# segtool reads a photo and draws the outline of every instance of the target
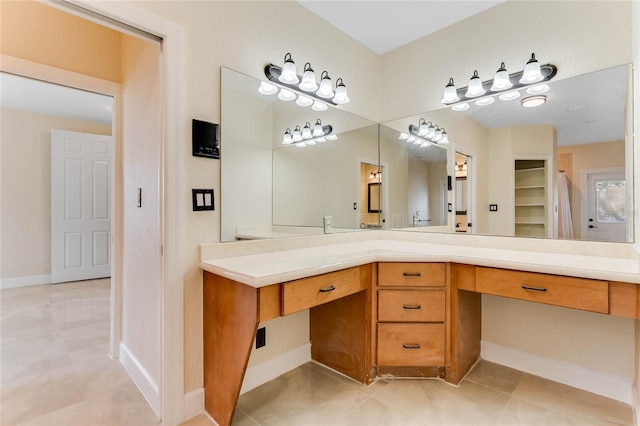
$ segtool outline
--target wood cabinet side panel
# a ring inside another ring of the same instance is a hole
[[[629,318],[637,319],[637,302],[638,294],[637,285],[629,283],[615,282],[609,282],[609,314],[611,315]]]
[[[203,277],[203,332],[205,409],[219,425],[228,425],[233,417],[258,325],[258,289],[206,272]]]

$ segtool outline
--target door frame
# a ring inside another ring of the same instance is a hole
[[[184,180],[184,157],[182,143],[186,129],[184,78],[185,59],[184,52],[184,29],[180,25],[126,2],[92,2],[77,0],[41,0],[42,3],[119,31],[126,32],[122,27],[112,24],[112,20],[156,36],[162,39],[161,83],[162,137],[161,145],[162,157],[160,177],[162,200],[162,227],[163,251],[160,289],[161,369],[161,417],[164,424],[178,424],[183,421],[184,389],[184,316],[183,312],[184,206],[185,199]],[[81,85],[93,85],[103,88],[109,95],[113,90],[113,83],[39,64],[30,72],[24,61],[18,59],[10,65],[2,54],[2,70],[20,74],[15,68],[12,72],[8,67],[25,67],[23,75],[46,80],[43,76],[50,75],[56,83],[77,87]],[[114,242],[122,244],[122,222],[114,218]],[[114,99],[114,110],[121,111],[121,95],[119,89]],[[116,128],[116,147],[121,136],[120,124]],[[120,288],[115,301],[121,304],[121,280],[118,280]],[[117,320],[121,329],[121,306]],[[120,121],[117,112],[114,121]],[[120,213],[123,206],[118,204]],[[140,36],[134,32],[129,35]]]
[[[122,181],[120,176],[116,176],[115,171],[121,167],[121,88],[121,84],[65,70],[3,54],[0,57],[0,71],[51,83],[93,92],[113,97],[114,112],[112,120],[111,136],[113,141],[111,153],[110,178],[110,196],[112,232],[112,238],[110,250],[111,268],[110,345],[110,356],[115,359],[119,357],[119,343],[122,338],[122,293],[121,272],[122,264],[121,257],[116,254],[122,252],[122,208],[119,195],[122,190]]]
[[[588,180],[589,175],[595,174],[616,173],[621,173],[626,178],[627,176],[625,171],[625,167],[611,167],[607,168],[600,168],[580,169],[580,175],[581,193],[585,195],[581,197],[580,204],[581,209],[580,240],[589,241],[587,238],[587,233],[585,230],[588,224],[588,220],[589,196],[590,196]],[[629,210],[628,199],[625,199],[625,239],[628,239],[629,233],[629,222],[628,220],[629,216],[627,213]]]
[[[469,234],[475,234],[478,225],[477,223],[478,219],[477,196],[478,187],[477,182],[477,169],[475,166],[475,162],[477,159],[477,154],[475,150],[470,149],[463,145],[459,144],[453,146],[452,152],[453,154],[453,165],[454,169],[452,175],[455,180],[455,154],[459,153],[466,156],[468,158],[467,175],[467,180],[471,182],[467,186],[468,195],[467,196],[467,202],[471,211],[471,215],[467,215],[467,232]],[[454,209],[453,224],[448,224],[452,229],[455,233],[455,211]],[[471,227],[468,226],[471,222]]]

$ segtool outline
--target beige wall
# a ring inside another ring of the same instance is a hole
[[[342,77],[351,94],[358,94],[344,109],[376,121],[380,118],[380,56],[348,37],[295,2],[228,1],[200,2],[178,2],[149,1],[134,4],[184,26],[186,39],[185,48],[186,116],[220,123],[220,66],[225,66],[263,80],[263,66],[270,62],[278,64],[282,62],[285,53],[290,52],[300,69],[308,60],[317,72],[327,69],[333,78]],[[184,276],[185,336],[185,392],[203,387],[202,352],[202,272],[199,267],[199,244],[220,241],[220,209],[208,214],[194,213],[185,205],[185,272]],[[220,188],[220,162],[191,156],[190,133],[185,133],[185,188],[213,187],[218,198]],[[305,328],[306,324],[287,317],[296,327]],[[274,331],[288,332],[279,326]],[[216,198],[216,206],[220,206],[220,199]]]
[[[576,145],[561,147],[557,149],[558,154],[572,153],[572,178],[570,184],[571,201],[570,201],[574,238],[581,239],[581,207],[582,203],[581,196],[588,188],[581,188],[581,170],[586,169],[618,167],[625,167],[625,141],[613,141],[592,144]]]
[[[632,62],[631,2],[587,1],[557,2],[525,1],[507,1],[495,7],[386,54],[382,58],[382,118],[387,119],[411,115],[440,108],[443,87],[451,76],[459,86],[464,86],[475,68],[484,80],[492,76],[502,60],[511,69],[521,69],[531,52],[535,52],[540,61],[555,63],[558,67],[557,80]],[[491,299],[485,297],[483,304],[483,339],[493,343],[555,359],[576,363],[594,371],[610,372],[610,359],[620,359],[620,375],[630,378],[632,358],[620,358],[620,349],[612,345],[565,345],[557,347],[552,342],[560,341],[571,342],[586,331],[580,311],[560,309],[552,315],[540,315],[536,304],[520,303],[516,309],[511,309],[508,300],[499,298]],[[588,330],[594,335],[607,335],[609,339],[631,344],[634,340],[634,332],[625,320],[620,320],[618,326],[610,326],[610,320],[604,316],[595,316]],[[535,318],[535,327],[513,327],[512,324],[524,324],[526,318]],[[480,201],[478,205],[479,213],[489,208]],[[624,344],[626,354],[633,354],[633,347]],[[526,17],[527,22],[542,24],[522,25],[522,17]],[[453,136],[453,126],[445,125],[449,134]],[[459,138],[452,142],[456,145],[467,142]],[[480,187],[477,194],[480,200],[484,192]],[[480,172],[483,162],[474,162]],[[484,224],[478,219],[479,230]]]
[[[1,279],[46,275],[51,274],[51,185],[50,181],[51,167],[51,151],[50,147],[51,129],[57,129],[105,135],[111,135],[111,126],[92,122],[3,108],[0,112],[0,119],[2,123],[0,134],[1,170],[0,180],[2,199],[0,210],[2,240],[0,251]]]
[[[160,252],[161,248],[160,185],[160,158],[161,127],[159,85],[160,45],[131,37],[122,37],[122,85],[123,91],[122,114],[124,206],[122,269],[122,341],[158,385],[161,384],[160,358],[161,354],[160,339],[160,305],[161,263]],[[137,188],[142,188],[142,208],[137,207]]]
[[[32,0],[26,1],[0,1],[0,49],[1,53],[111,81],[120,82],[120,33]]]

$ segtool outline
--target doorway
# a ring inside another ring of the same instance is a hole
[[[473,192],[472,165],[473,157],[464,153],[455,151],[455,210],[455,232],[460,233],[472,233],[473,227]]]
[[[626,242],[626,202],[625,173],[623,168],[613,168],[609,169],[590,169],[582,176],[585,181],[587,190],[583,201],[584,205],[582,219],[582,233],[587,241],[616,242]]]

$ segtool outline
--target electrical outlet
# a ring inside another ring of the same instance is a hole
[[[402,228],[402,214],[393,214],[392,217],[392,228],[394,229],[398,229]]]
[[[325,216],[324,218],[323,216],[324,233],[327,234],[332,233],[333,229],[332,222],[332,216]]]
[[[489,211],[492,212],[497,212],[498,210],[498,205],[496,204],[490,204],[489,207]]]
[[[256,339],[256,349],[266,346],[266,327],[262,327],[257,330]]]

